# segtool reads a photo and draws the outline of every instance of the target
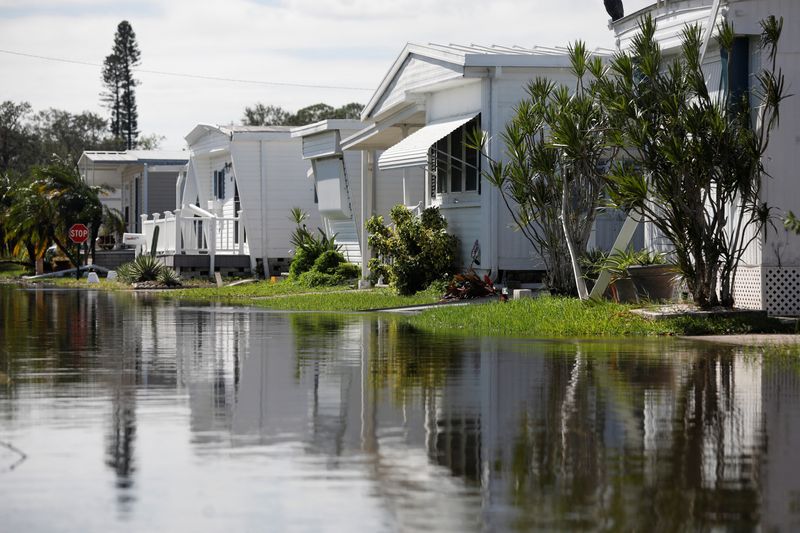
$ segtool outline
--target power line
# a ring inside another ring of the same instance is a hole
[[[251,80],[203,75],[152,70],[135,68],[134,72],[184,78],[251,84],[274,86],[303,88],[324,89],[358,91],[372,91],[373,89],[358,87],[317,84],[310,84],[287,82]],[[95,63],[86,61],[46,56],[10,50],[0,49],[0,53],[49,61],[97,67],[102,67],[102,65]]]

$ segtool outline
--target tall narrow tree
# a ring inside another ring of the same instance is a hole
[[[111,54],[105,58],[102,74],[103,82],[106,89],[102,96],[103,100],[111,112],[110,128],[113,135],[118,138],[127,149],[133,149],[136,145],[138,134],[138,113],[135,95],[135,88],[139,83],[133,76],[133,70],[140,62],[140,52],[133,29],[128,21],[122,21],[118,25]]]

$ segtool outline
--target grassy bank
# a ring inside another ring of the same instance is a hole
[[[614,337],[660,335],[695,335],[761,333],[792,333],[793,329],[773,319],[768,319],[758,322],[736,318],[702,318],[684,317],[660,320],[650,320],[631,313],[633,307],[610,302],[586,303],[571,298],[542,297],[535,299],[525,299],[504,303],[496,302],[479,305],[437,308],[425,311],[408,319],[410,323],[419,329],[435,333],[458,332],[469,335],[511,336],[518,337],[557,338]]]
[[[571,338],[694,335],[722,335],[756,333],[795,333],[795,328],[771,319],[686,317],[658,320],[651,320],[632,313],[633,306],[617,304],[612,302],[586,303],[570,298],[543,297],[502,303],[498,301],[476,305],[448,306],[428,310],[401,319],[421,330],[436,333],[451,333],[479,336],[502,336],[548,338]],[[234,305],[246,305],[279,310],[355,312],[436,303],[441,295],[441,288],[424,291],[412,296],[400,296],[390,289],[355,290],[348,286],[310,288],[290,281],[274,283],[262,281],[218,288],[204,282],[181,289],[157,292],[160,297],[199,302],[217,302]],[[131,290],[127,284],[102,280],[99,284],[90,286],[85,281],[68,278],[47,280],[47,285],[114,290]]]
[[[0,280],[12,280],[20,278],[22,275],[30,274],[28,268],[15,262],[3,260],[0,260]]]
[[[243,304],[272,309],[312,311],[362,311],[376,309],[393,308],[438,302],[440,291],[424,291],[412,296],[399,296],[392,289],[382,288],[366,290],[354,290],[348,286],[322,287],[311,288],[287,281],[275,283],[264,281],[235,286],[218,288],[213,287],[183,289],[161,293],[166,297],[195,301],[212,301],[236,304]]]

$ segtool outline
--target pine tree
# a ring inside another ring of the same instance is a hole
[[[101,96],[111,113],[111,118],[109,122],[111,132],[128,149],[135,148],[138,135],[138,114],[135,95],[135,88],[139,83],[133,76],[133,68],[139,64],[141,55],[133,29],[128,21],[122,21],[118,25],[111,54],[105,58],[102,73],[102,77],[106,90]]]

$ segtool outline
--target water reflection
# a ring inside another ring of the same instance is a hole
[[[11,439],[31,455],[27,464],[0,476],[12,525],[43,530],[46,523],[19,512],[32,505],[29,488],[65,517],[75,512],[58,503],[72,481],[51,467],[71,460],[85,468],[84,491],[103,499],[105,475],[95,469],[94,434],[104,435],[103,466],[113,480],[116,514],[74,529],[103,531],[114,520],[168,527],[179,510],[195,509],[192,528],[250,527],[267,522],[277,529],[406,530],[654,529],[771,528],[790,530],[800,525],[800,466],[793,454],[800,442],[800,380],[796,371],[767,364],[729,348],[670,341],[558,342],[436,337],[418,334],[393,319],[271,313],[257,310],[180,305],[121,294],[14,292],[0,288],[0,368],[7,378],[0,382],[0,440]],[[74,449],[53,451],[53,436],[78,431]]]

